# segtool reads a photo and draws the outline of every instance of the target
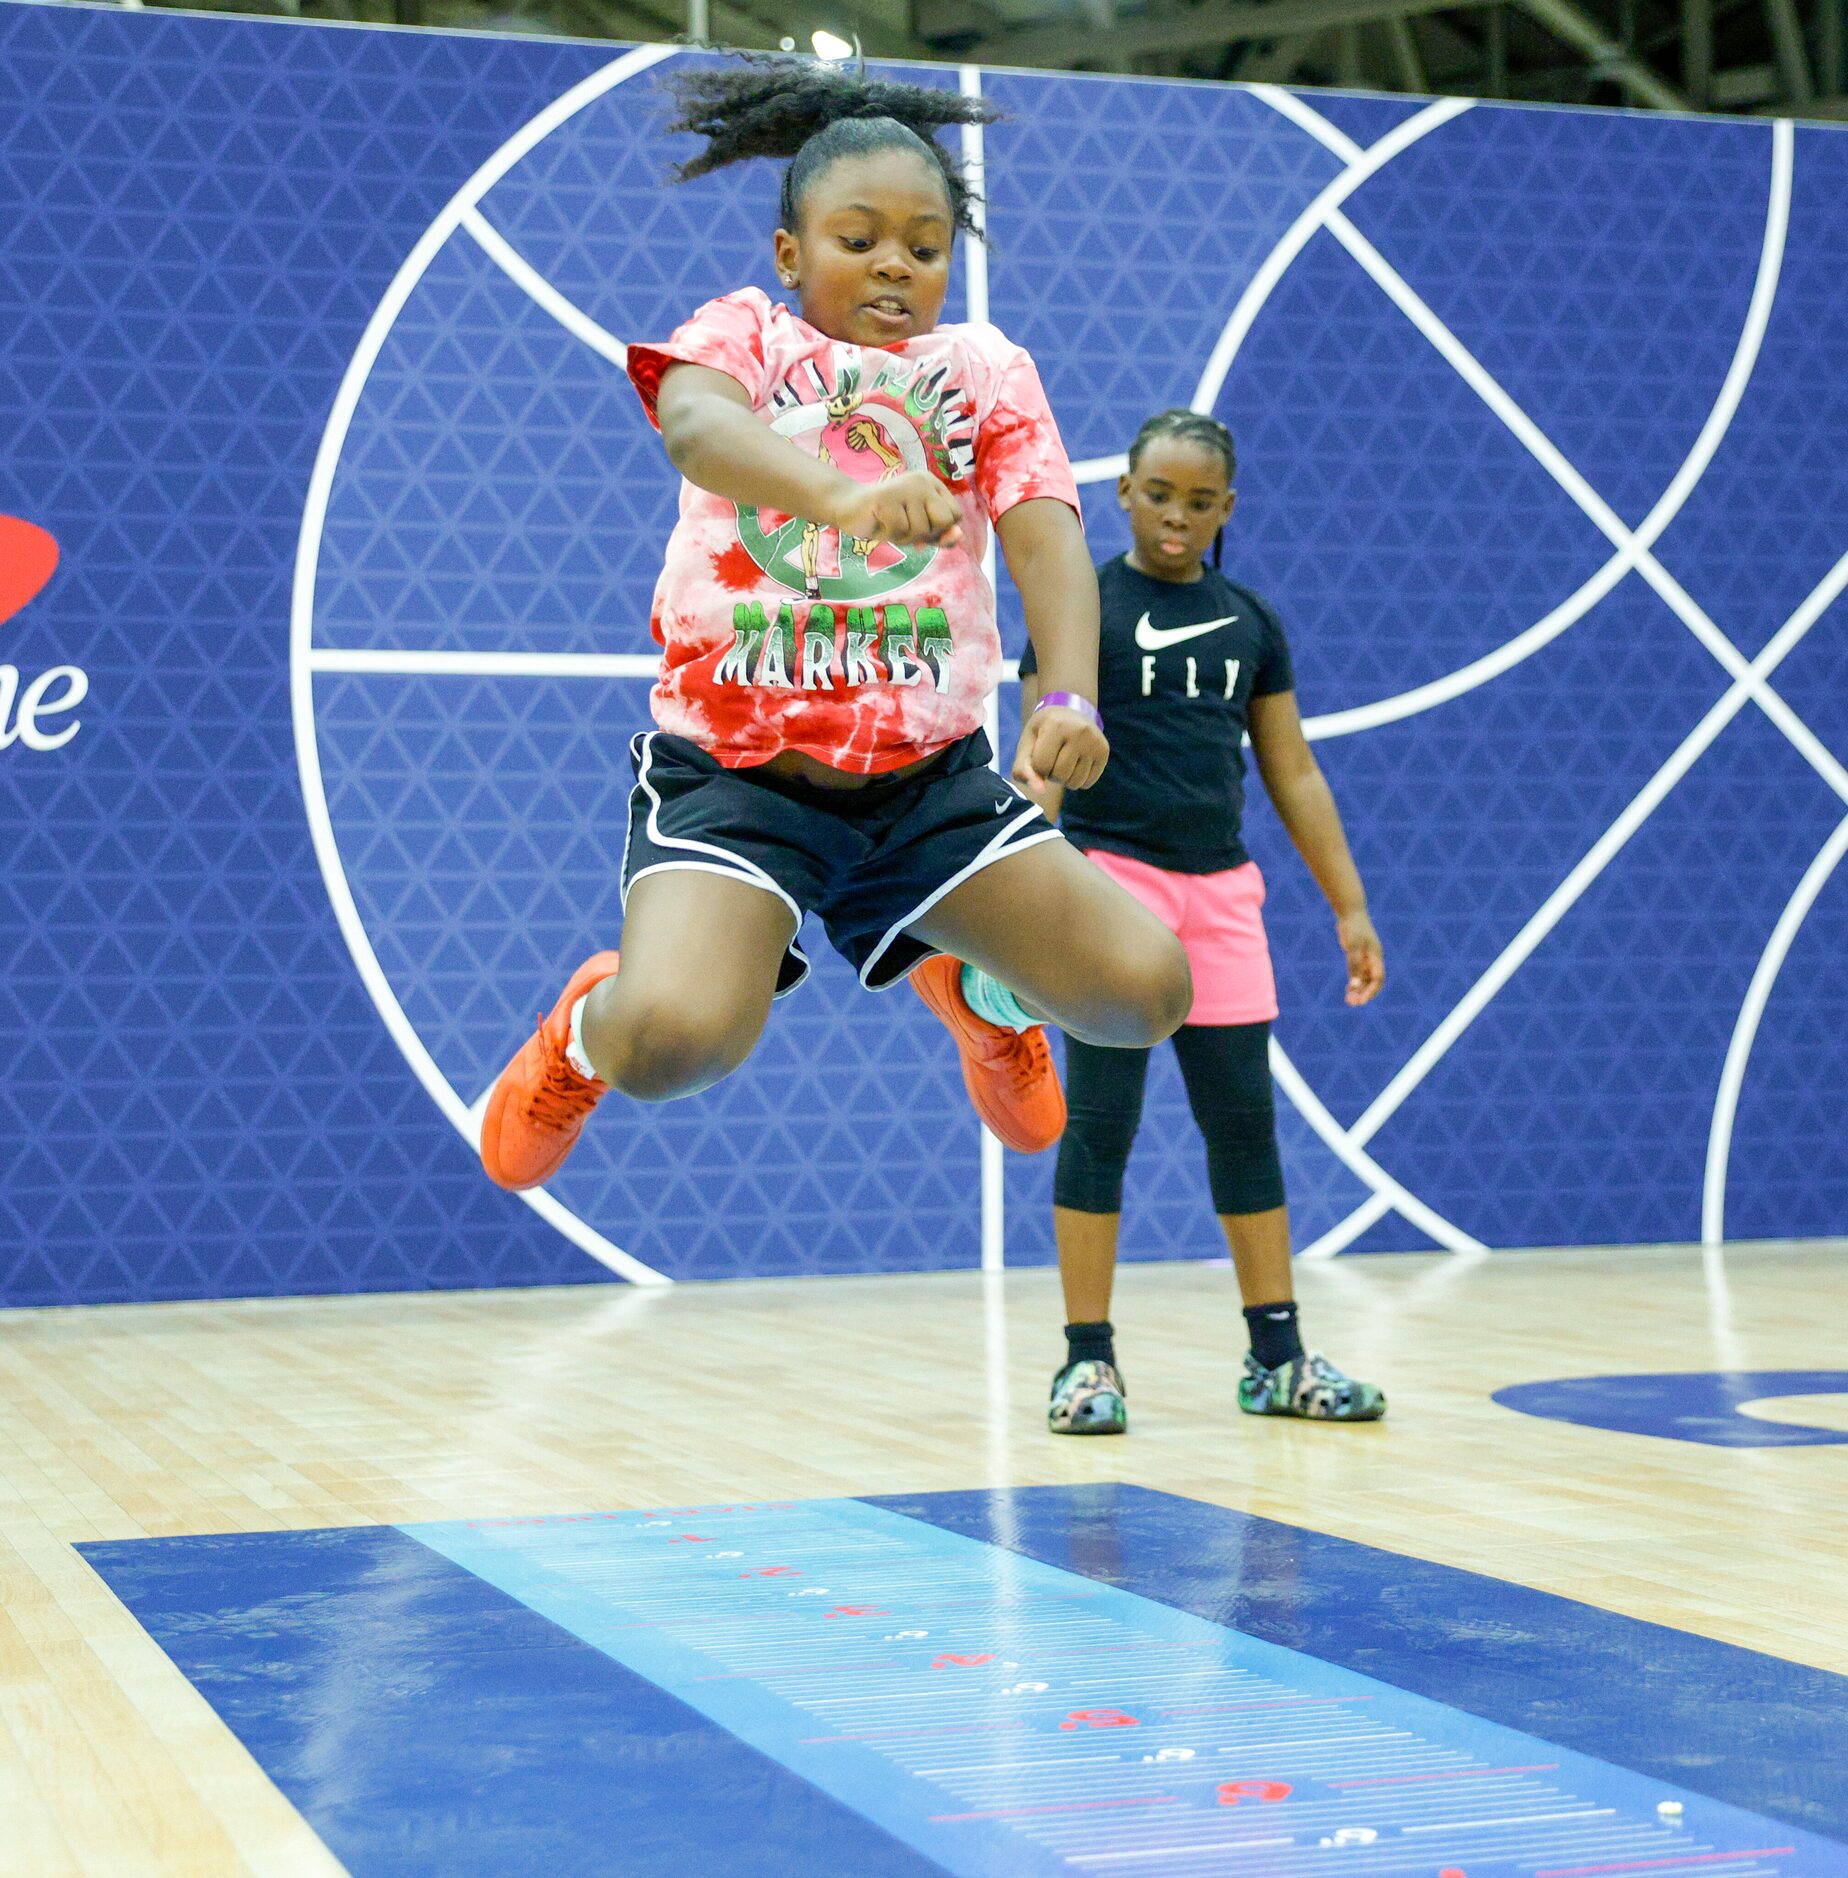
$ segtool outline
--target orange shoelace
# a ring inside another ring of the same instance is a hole
[[[1022,1092],[1046,1073],[1051,1067],[1050,1049],[1042,1029],[1035,1033],[1017,1033],[1017,1045],[1008,1052],[1008,1074],[1011,1090]]]
[[[544,1021],[541,1017],[539,1032],[545,1071],[528,1104],[528,1117],[550,1128],[563,1128],[582,1120],[594,1107],[603,1092],[602,1085],[588,1082],[571,1067],[562,1050],[555,1048],[545,1036]]]

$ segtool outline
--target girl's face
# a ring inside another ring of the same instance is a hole
[[[1232,511],[1236,496],[1228,486],[1222,455],[1206,445],[1180,436],[1157,435],[1145,445],[1134,468],[1118,478],[1119,504],[1129,516],[1134,546],[1131,560],[1140,571],[1160,579],[1190,581],[1198,577],[1204,555]]]
[[[775,266],[784,284],[798,286],[802,319],[831,338],[869,347],[890,347],[934,329],[947,292],[953,232],[947,193],[940,173],[927,158],[899,147],[836,160],[812,180],[799,205],[799,228],[775,231]]]

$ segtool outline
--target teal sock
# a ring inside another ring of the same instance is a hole
[[[990,975],[965,963],[961,972],[961,988],[965,999],[977,1015],[998,1026],[1018,1031],[1033,1028],[1039,1021],[1028,1014],[1010,990]]]

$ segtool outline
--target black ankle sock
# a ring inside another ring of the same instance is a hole
[[[1247,1324],[1253,1356],[1264,1369],[1275,1369],[1304,1355],[1299,1331],[1297,1305],[1293,1302],[1280,1302],[1244,1308],[1243,1314]]]
[[[1112,1323],[1106,1321],[1090,1323],[1074,1323],[1064,1326],[1068,1348],[1067,1365],[1094,1359],[1115,1365]]]

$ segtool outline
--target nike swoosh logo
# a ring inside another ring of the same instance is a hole
[[[1235,622],[1239,616],[1233,615],[1196,624],[1166,629],[1156,628],[1151,624],[1149,614],[1145,611],[1136,624],[1134,635],[1136,643],[1143,651],[1155,652],[1181,643]]]

